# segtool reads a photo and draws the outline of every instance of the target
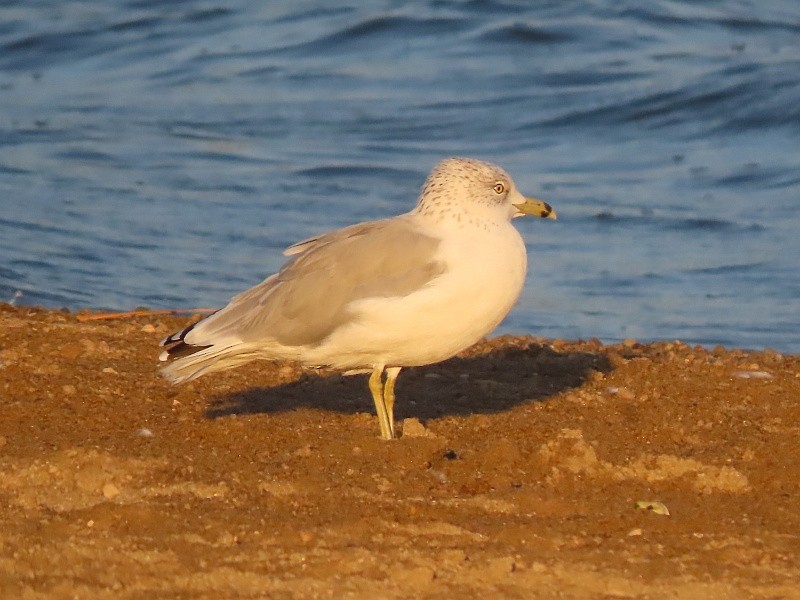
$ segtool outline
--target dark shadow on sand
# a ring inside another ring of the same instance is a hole
[[[483,355],[466,358],[455,358],[430,366],[404,369],[397,381],[396,419],[414,417],[424,420],[447,415],[464,415],[499,412],[522,403],[545,400],[557,393],[580,386],[594,371],[607,372],[612,368],[606,356],[600,353],[555,351],[547,345],[531,344],[525,348],[502,347]],[[306,375],[299,381],[273,387],[258,387],[213,398],[206,414],[210,419],[235,414],[271,413],[306,408],[321,409],[350,414],[375,411],[365,375],[343,376],[334,372]]]

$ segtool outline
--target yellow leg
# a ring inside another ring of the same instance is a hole
[[[384,365],[376,365],[369,379],[369,384],[378,417],[381,434],[382,439],[393,439],[393,424],[390,419],[384,399],[384,387],[382,377]]]
[[[391,432],[393,439],[395,436],[394,421],[395,387],[395,383],[401,369],[400,367],[391,367],[386,369],[386,379],[383,392],[384,403],[387,410],[389,423],[391,427]]]

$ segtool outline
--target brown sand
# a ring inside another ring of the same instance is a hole
[[[157,342],[187,319],[157,316],[80,323],[74,315],[1,305],[0,318],[0,598],[456,598],[800,598],[800,356],[691,348],[678,342],[641,345],[632,341],[619,345],[506,337],[486,341],[445,364],[403,371],[398,383],[398,418],[405,419],[402,439],[381,442],[364,376],[305,371],[288,364],[259,363],[174,388],[156,373]]]

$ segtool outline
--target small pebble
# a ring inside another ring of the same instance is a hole
[[[312,455],[312,448],[310,445],[306,445],[290,453],[294,456],[299,457],[308,457]]]
[[[107,367],[102,369],[102,372],[108,374],[118,374],[118,372],[114,369],[111,367]]]
[[[153,325],[148,323],[149,324],[145,324],[141,329],[141,332],[146,333],[155,333],[156,329]]]
[[[649,511],[655,514],[666,516],[670,516],[670,512],[665,504],[659,501],[637,501],[634,506],[638,509]]]
[[[302,543],[307,544],[313,541],[314,537],[315,537],[313,533],[308,531],[301,531],[299,534],[300,539]]]
[[[116,485],[112,483],[108,483],[103,486],[102,491],[103,495],[106,499],[111,500],[116,497],[120,494],[120,492]]]
[[[742,371],[737,371],[732,374],[736,377],[746,379],[771,379],[775,376],[768,372],[759,370],[740,370]]]
[[[434,437],[434,434],[423,425],[418,418],[407,418],[402,421],[402,429],[403,437]]]
[[[140,428],[137,432],[136,434],[140,437],[153,437],[153,433],[150,429],[146,428]]]
[[[627,535],[629,537],[641,536],[643,532],[641,528],[635,528],[628,532]]]

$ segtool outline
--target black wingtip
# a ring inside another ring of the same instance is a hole
[[[187,325],[185,328],[170,335],[160,342],[160,347],[170,346],[163,351],[159,357],[159,360],[164,362],[186,357],[209,347],[211,345],[194,345],[184,342],[185,338],[188,334],[200,321]]]
[[[173,360],[186,357],[205,349],[211,346],[198,346],[186,344],[185,342],[179,340],[178,343],[164,351],[160,360],[164,361]]]
[[[195,327],[196,323],[192,323],[183,329],[176,332],[163,339],[160,343],[159,346],[163,347],[174,343],[183,342],[187,334]]]

